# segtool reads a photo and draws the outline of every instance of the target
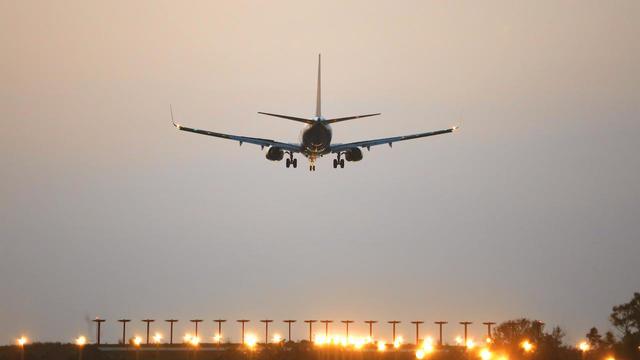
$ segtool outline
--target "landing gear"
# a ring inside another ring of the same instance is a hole
[[[339,168],[344,168],[345,164],[345,160],[340,158],[340,154],[338,154],[337,158],[333,160],[333,167],[336,168],[339,166],[341,167]]]
[[[316,170],[315,165],[310,165],[309,171],[310,170],[311,171],[315,171]]]
[[[286,159],[286,168],[288,168],[291,166],[293,166],[293,168],[297,168],[297,159],[293,158],[293,153],[291,153],[289,152],[290,155],[289,158]]]

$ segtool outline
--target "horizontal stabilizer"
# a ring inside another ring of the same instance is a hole
[[[377,113],[373,114],[359,115],[347,117],[337,118],[322,120],[322,123],[328,123],[326,124],[349,120],[361,118],[375,116],[382,114],[380,113]]]
[[[309,119],[296,117],[284,115],[270,113],[262,112],[257,112],[260,114],[277,117],[291,120],[296,121],[303,122],[308,124],[312,124],[316,121]]]

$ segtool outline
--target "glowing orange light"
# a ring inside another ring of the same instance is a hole
[[[279,334],[275,334],[273,337],[273,342],[277,343],[281,342],[282,339],[280,335]]]
[[[491,342],[492,344],[492,339],[489,337],[488,336],[485,340],[485,342],[490,344]]]
[[[525,340],[521,345],[525,352],[529,352],[533,350],[533,345],[527,340]]]
[[[252,349],[256,346],[257,342],[257,340],[256,336],[250,334],[245,337],[245,343],[248,347]]]
[[[158,344],[160,343],[162,339],[162,335],[159,333],[155,333],[155,336],[154,334],[153,339],[154,343]]]
[[[587,342],[583,341],[578,346],[579,349],[584,352],[589,350],[590,348],[589,344]]]
[[[611,356],[606,359],[607,360],[614,360],[616,359],[612,356]]]
[[[418,349],[415,354],[416,358],[420,360],[421,359],[423,359],[425,355],[425,353],[422,349]]]
[[[461,345],[463,343],[463,339],[459,336],[457,336],[455,340],[458,345]]]
[[[475,346],[475,344],[473,340],[469,339],[468,341],[467,339],[466,347],[469,349],[473,349]]]
[[[491,359],[492,355],[490,351],[488,349],[484,349],[480,352],[480,356],[483,360],[487,360]]]
[[[142,340],[139,336],[135,336],[133,340],[133,344],[137,346],[139,346],[141,344]]]
[[[23,347],[28,341],[28,340],[25,336],[21,336],[21,337],[17,339],[17,342],[20,347]]]
[[[86,337],[84,336],[79,336],[75,341],[77,346],[84,346],[86,343]]]
[[[217,342],[218,342],[222,339],[221,334],[216,334],[214,337],[214,341]]]
[[[377,350],[380,351],[384,351],[386,350],[386,346],[383,341],[378,341],[377,346]]]
[[[426,352],[424,353],[430,353],[434,351],[434,346],[431,344],[426,344],[423,346],[423,350]]]

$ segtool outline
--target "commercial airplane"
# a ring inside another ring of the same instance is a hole
[[[394,142],[450,133],[458,129],[455,126],[447,129],[408,135],[338,144],[331,144],[332,134],[331,124],[343,121],[379,115],[379,113],[327,119],[321,116],[321,59],[319,54],[318,59],[318,68],[316,114],[310,119],[263,112],[257,112],[261,114],[301,122],[308,125],[301,132],[301,143],[285,143],[268,139],[231,135],[187,127],[177,124],[173,119],[173,112],[171,108],[171,114],[173,125],[179,130],[238,141],[241,145],[245,142],[269,148],[266,154],[266,159],[274,161],[281,161],[287,153],[286,167],[297,168],[297,159],[293,157],[295,153],[300,153],[310,161],[309,171],[315,171],[315,162],[317,158],[330,154],[336,154],[333,164],[333,168],[344,168],[346,161],[354,162],[364,159],[360,147],[369,150],[371,146],[387,144],[391,147]]]

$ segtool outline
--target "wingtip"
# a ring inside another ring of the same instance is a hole
[[[452,131],[457,131],[459,128],[459,126],[453,126],[452,129]]]

